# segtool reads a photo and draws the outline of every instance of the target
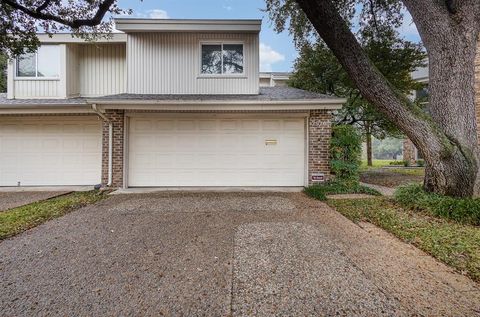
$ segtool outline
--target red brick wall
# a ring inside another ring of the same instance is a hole
[[[124,152],[124,110],[107,110],[105,115],[113,124],[113,151],[112,155],[113,167],[112,187],[123,187],[123,174]],[[102,151],[102,185],[106,186],[108,182],[108,165],[109,143],[109,126],[107,122],[103,122]]]
[[[331,111],[327,110],[312,110],[310,113],[308,128],[309,136],[308,162],[309,166],[308,174],[309,180],[309,184],[313,183],[311,179],[313,173],[324,173],[327,180],[330,178],[329,151],[330,140],[332,131],[331,127],[332,119]]]

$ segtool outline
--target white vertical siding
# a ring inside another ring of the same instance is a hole
[[[126,71],[125,67],[126,61],[126,49],[125,44],[103,44],[101,45],[91,44],[80,45],[79,68],[79,83],[81,96],[98,96],[124,93],[126,84]]]
[[[259,89],[259,79],[258,75],[259,67],[259,43],[258,34],[252,33],[235,34],[230,33],[133,33],[128,35],[127,50],[127,66],[128,70],[127,87],[127,93],[160,94],[257,94]],[[224,76],[208,77],[200,75],[200,42],[209,40],[220,41],[244,42],[244,74],[239,76]]]
[[[26,98],[58,98],[59,94],[59,88],[60,80],[18,80],[18,79],[14,81],[14,97],[19,99]]]
[[[79,96],[80,92],[79,75],[79,46],[75,44],[67,44],[66,51],[66,93],[67,97],[75,97]]]

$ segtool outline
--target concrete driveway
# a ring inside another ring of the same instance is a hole
[[[128,315],[205,316],[317,316],[321,315],[360,316],[408,316],[415,315],[472,316],[480,313],[480,290],[476,284],[416,249],[371,226],[358,227],[322,203],[308,198],[300,193],[159,193],[139,195],[117,195],[54,220],[0,243],[0,316],[104,316]]]

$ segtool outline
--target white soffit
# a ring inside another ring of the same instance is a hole
[[[258,33],[261,29],[261,20],[224,20],[202,19],[149,19],[127,18],[117,18],[115,21],[116,29],[125,32],[207,32],[247,32]]]

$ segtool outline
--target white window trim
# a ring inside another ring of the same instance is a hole
[[[246,60],[245,41],[200,41],[199,45],[198,62],[199,60],[198,73],[197,77],[202,78],[246,78],[246,69],[247,65]],[[221,68],[223,73],[223,45],[228,45],[231,44],[242,45],[243,55],[243,73],[227,74],[210,74],[202,73],[202,45],[221,45],[221,60],[222,64]]]
[[[45,77],[33,76],[35,77],[29,76],[18,76],[18,57],[14,59],[14,80],[19,81],[24,80],[33,81],[31,80],[44,81],[53,81],[55,80],[59,81],[60,79],[60,74],[56,77]],[[38,74],[38,50],[34,52],[35,56],[35,73]],[[60,47],[57,45],[43,45],[46,46],[55,46]],[[60,70],[60,66],[62,65],[59,65],[59,72]]]

